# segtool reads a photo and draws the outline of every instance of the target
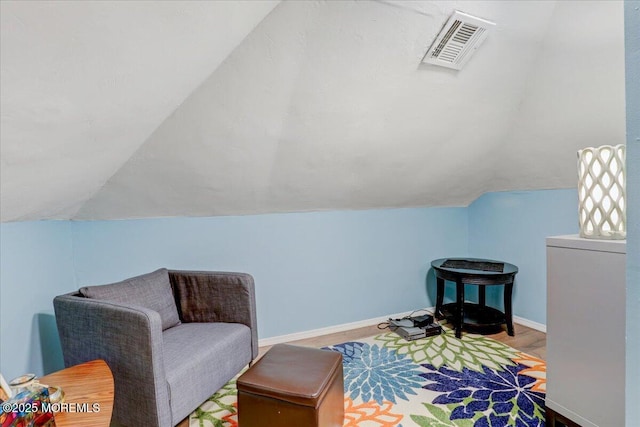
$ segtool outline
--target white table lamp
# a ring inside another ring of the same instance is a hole
[[[578,151],[578,176],[579,218],[580,236],[584,238],[601,239],[626,239],[626,231],[625,145],[620,144],[613,146],[607,145],[585,148]]]

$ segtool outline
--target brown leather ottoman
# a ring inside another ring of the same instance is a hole
[[[274,346],[254,365],[237,379],[238,398],[238,419],[240,427],[342,427],[344,420],[344,393],[342,355],[333,351],[282,344]]]

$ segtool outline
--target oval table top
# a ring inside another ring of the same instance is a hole
[[[512,274],[518,272],[518,267],[510,263],[496,260],[476,258],[442,258],[431,262],[432,267],[457,272],[465,272],[484,275],[501,274]]]
[[[56,427],[109,427],[113,410],[114,392],[114,383],[111,371],[107,364],[102,360],[93,360],[46,375],[37,380],[41,383],[50,386],[60,386],[64,392],[64,402],[60,407],[61,411],[54,413]]]
[[[432,261],[431,264],[436,273],[436,277],[440,277],[448,280],[455,281],[459,280],[467,284],[489,285],[496,284],[503,284],[508,281],[513,283],[513,278],[518,271],[518,267],[509,263],[495,260],[475,258],[443,258]]]

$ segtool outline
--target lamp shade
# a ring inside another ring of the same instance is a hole
[[[579,218],[580,236],[585,238],[602,239],[626,239],[626,228],[625,145],[620,144],[613,146],[607,145],[585,148],[578,151],[578,176]]]

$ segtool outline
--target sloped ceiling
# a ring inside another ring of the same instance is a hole
[[[461,2],[431,1],[284,1],[278,4],[257,2],[25,3],[2,5],[2,221],[49,218],[103,219],[170,216],[195,216],[381,207],[466,205],[486,191],[575,187],[575,150],[584,146],[624,142],[624,73],[622,2],[479,1]],[[419,63],[449,14],[456,9],[494,21],[497,25],[465,69],[458,72]]]
[[[152,133],[227,57],[269,12],[277,5],[278,1],[232,2],[228,1],[192,2],[168,1],[23,1],[14,2],[2,0],[1,5],[0,65],[1,69],[1,221],[52,218],[71,218],[140,147]]]

